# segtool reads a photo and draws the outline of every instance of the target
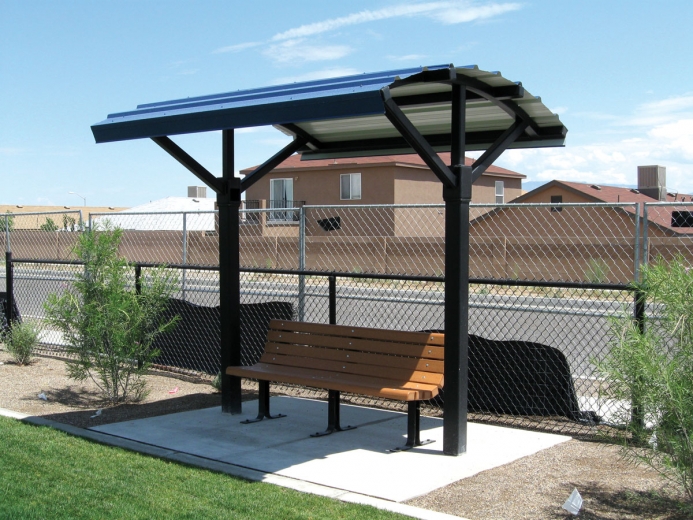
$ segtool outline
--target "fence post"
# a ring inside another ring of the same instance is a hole
[[[135,288],[136,294],[140,295],[142,286],[141,285],[141,265],[139,264],[135,264]]]
[[[645,331],[645,320],[646,304],[645,295],[641,290],[636,290],[634,294],[634,318],[636,326],[642,335]],[[633,394],[631,397],[631,426],[635,428],[635,431],[642,431],[645,426],[644,418],[640,396]]]
[[[643,222],[642,245],[643,248],[641,264],[644,266],[648,264],[649,251],[648,238],[648,224],[649,220],[648,213],[648,203],[643,203],[644,210],[643,211],[643,216],[642,220]]]
[[[5,267],[6,271],[5,275],[6,295],[6,304],[5,315],[7,318],[7,324],[9,325],[13,322],[14,318],[13,312],[14,308],[13,304],[14,300],[13,281],[13,269],[11,248],[10,241],[10,217],[6,213],[5,218],[5,223],[6,263]]]
[[[6,310],[5,314],[7,318],[7,324],[9,325],[15,320],[14,311],[14,305],[13,272],[12,253],[7,250],[6,255]]]
[[[336,276],[333,274],[328,277],[329,285],[329,324],[336,325]]]
[[[640,246],[640,229],[641,225],[640,218],[640,203],[635,203],[635,233],[634,256],[634,278],[636,282],[640,280]]]
[[[305,211],[303,205],[299,210],[299,271],[302,273],[306,268],[306,246]],[[299,274],[298,281],[298,321],[303,323],[305,314],[305,274]]]
[[[185,266],[187,264],[187,213],[183,212],[183,222],[182,253],[182,264]],[[182,298],[185,302],[186,298],[186,270],[184,266],[182,272]]]

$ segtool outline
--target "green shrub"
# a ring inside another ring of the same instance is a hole
[[[601,259],[589,259],[587,267],[584,272],[586,279],[590,282],[596,284],[602,284],[608,282],[608,276],[610,269],[607,263]]]
[[[22,322],[16,321],[11,324],[9,328],[2,338],[6,348],[17,364],[22,365],[26,365],[30,363],[39,341],[39,330],[32,322]]]
[[[79,274],[72,287],[61,294],[50,294],[45,306],[49,322],[60,331],[67,345],[66,349],[70,359],[67,363],[68,376],[79,381],[90,379],[99,387],[105,397],[113,403],[131,399],[138,400],[146,394],[144,375],[159,352],[152,347],[155,337],[174,328],[176,319],[165,321],[162,317],[176,282],[169,270],[161,268],[147,270],[147,277],[142,281],[140,294],[132,287],[128,277],[131,267],[117,252],[123,231],[107,224],[81,234],[75,251],[78,258],[85,263],[84,272]]]
[[[661,260],[643,269],[643,281],[635,286],[648,305],[648,314],[643,329],[628,315],[612,319],[610,354],[597,365],[605,379],[606,397],[632,403],[632,409],[622,408],[620,421],[626,425],[622,438],[623,454],[628,459],[642,462],[656,469],[664,476],[680,485],[689,501],[693,501],[693,271],[685,266],[681,257],[668,264]]]
[[[40,225],[40,230],[47,231],[57,231],[58,229],[58,225],[54,222],[52,218],[48,217],[44,223]]]
[[[212,381],[211,384],[213,388],[219,392],[221,392],[222,388],[221,377],[221,372],[219,372]]]

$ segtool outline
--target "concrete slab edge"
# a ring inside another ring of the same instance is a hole
[[[274,474],[263,472],[186,453],[174,451],[108,434],[61,423],[38,416],[33,416],[0,408],[0,416],[11,418],[35,425],[50,427],[69,434],[103,444],[121,448],[147,455],[230,475],[252,481],[262,482],[349,503],[368,505],[414,518],[425,520],[468,520],[461,517],[420,508],[386,500]]]

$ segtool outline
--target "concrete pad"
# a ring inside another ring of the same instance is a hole
[[[437,442],[405,452],[391,453],[389,449],[403,445],[406,439],[407,414],[342,404],[342,425],[355,425],[357,429],[312,439],[309,434],[325,429],[327,421],[327,402],[278,396],[272,398],[272,413],[286,413],[288,417],[246,425],[240,424],[241,419],[255,416],[257,401],[245,402],[243,416],[222,414],[218,407],[99,426],[92,430],[180,452],[364,495],[400,502],[429,492],[453,482],[531,454],[571,439],[565,436],[470,423],[468,427],[468,452],[457,458],[442,455],[443,428],[441,419],[425,418],[421,419],[422,439],[432,439]]]

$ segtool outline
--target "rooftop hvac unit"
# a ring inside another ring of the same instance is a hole
[[[648,166],[638,166],[638,190],[645,195],[661,201],[666,201],[667,192],[666,187],[666,166],[650,165]]]
[[[188,197],[191,198],[205,198],[207,197],[206,193],[207,189],[206,187],[194,186],[189,186],[188,189]]]

